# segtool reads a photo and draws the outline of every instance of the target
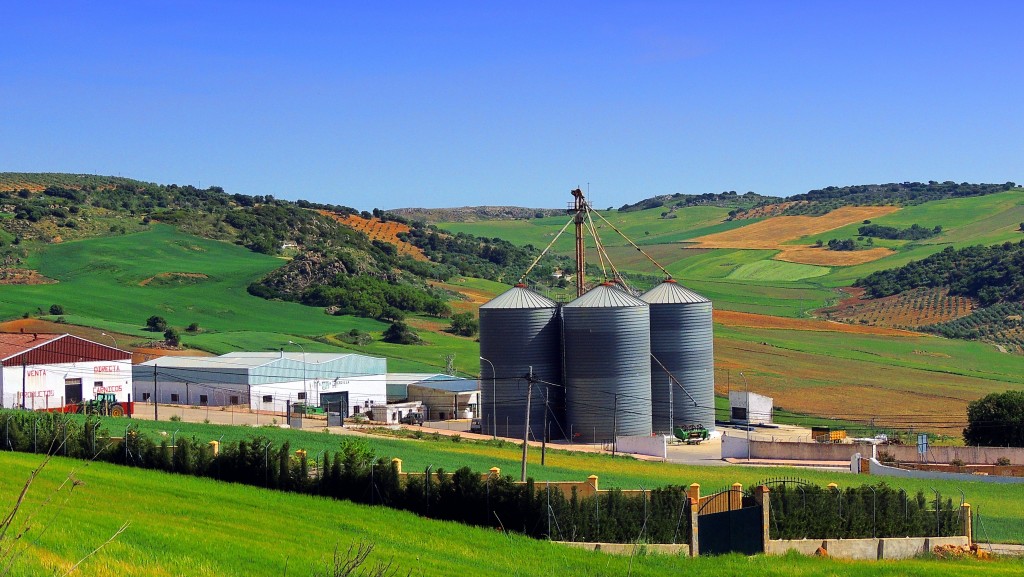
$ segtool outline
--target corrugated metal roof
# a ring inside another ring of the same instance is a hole
[[[410,386],[420,387],[451,392],[464,392],[479,390],[479,382],[475,380],[463,379],[446,375],[439,375],[439,376],[415,383],[410,383]]]
[[[644,307],[648,304],[610,284],[602,284],[567,304],[563,307],[611,308],[632,307]]]
[[[481,306],[480,308],[491,309],[524,309],[547,308],[557,308],[557,303],[525,287],[515,286]]]
[[[169,368],[194,368],[230,370],[249,369],[267,364],[271,360],[255,357],[234,357],[230,358],[218,357],[176,356],[164,356],[140,364],[139,366],[155,366]]]
[[[659,284],[639,297],[640,299],[649,304],[675,304],[702,303],[711,302],[707,298],[691,290],[686,288],[674,281],[669,280]]]
[[[11,366],[22,364],[55,364],[85,361],[123,361],[131,359],[131,353],[86,339],[68,334],[20,333],[0,333],[0,365]]]
[[[304,362],[308,364],[332,362],[344,358],[352,356],[357,356],[371,358],[379,358],[353,353],[311,352],[307,353],[292,351],[278,352],[271,351],[267,352],[232,352],[222,355],[221,358],[245,359],[262,359],[266,362],[271,362],[278,359],[283,358],[293,361]]]
[[[0,333],[0,360],[5,360],[9,358],[33,348],[44,344],[57,338],[62,335],[37,333]]]

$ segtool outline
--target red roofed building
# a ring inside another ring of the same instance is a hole
[[[37,333],[0,333],[0,407],[25,407],[29,409],[42,409],[55,408],[94,398],[97,393],[114,393],[119,402],[126,402],[132,390],[131,352],[126,351],[67,334],[62,335]]]

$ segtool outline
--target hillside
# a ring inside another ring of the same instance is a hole
[[[945,310],[953,313],[944,317],[931,318],[923,316],[904,325],[954,338],[976,339],[1011,347],[1016,351],[1024,351],[1024,261],[1024,240],[1017,243],[1008,242],[990,247],[980,245],[959,249],[948,247],[940,252],[898,268],[875,272],[857,281],[854,285],[863,289],[867,303],[853,302],[842,308],[831,311],[835,318],[848,318],[858,314],[860,309],[872,306],[873,301],[902,300],[914,295],[930,292],[938,298],[926,299],[916,307],[920,310]],[[888,323],[892,320],[888,316],[880,318],[880,323]]]
[[[271,196],[229,195],[217,186],[201,190],[191,186],[161,185],[117,177],[83,175],[0,173],[0,217],[0,273],[0,280],[6,284],[39,284],[53,281],[24,265],[29,256],[49,245],[146,231],[155,223],[163,223],[199,237],[233,242],[257,253],[289,257],[288,263],[264,277],[249,283],[249,292],[255,296],[295,301],[339,313],[395,320],[411,312],[446,317],[450,310],[446,302],[452,295],[429,288],[428,280],[447,280],[460,273],[487,278],[504,278],[507,269],[524,270],[530,259],[527,251],[494,239],[459,239],[457,243],[435,232],[415,232],[423,223],[396,222],[397,217],[375,216],[345,206],[282,201]],[[397,234],[427,239],[432,246],[415,246]],[[361,287],[359,302],[342,297],[356,286]],[[446,240],[439,249],[438,238]]]
[[[441,208],[406,208],[388,209],[387,213],[399,216],[409,220],[417,220],[433,224],[441,222],[471,222],[483,220],[525,220],[533,218],[542,218],[567,214],[564,209],[554,209],[528,208],[513,206],[477,206],[475,207]]]

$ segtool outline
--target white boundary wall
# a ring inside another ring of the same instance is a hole
[[[664,459],[667,459],[667,442],[668,436],[662,435],[650,436],[645,435],[641,436],[622,436],[616,437],[616,450],[622,452],[652,456]]]

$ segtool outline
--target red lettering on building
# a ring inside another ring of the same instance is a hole
[[[31,369],[26,371],[27,377],[31,377],[46,376],[46,369]]]
[[[115,365],[110,365],[106,366],[98,366],[94,367],[94,373],[107,373],[120,372],[120,367]]]
[[[94,386],[94,393],[98,394],[103,393],[117,393],[122,392],[122,386],[118,385],[119,386]]]

